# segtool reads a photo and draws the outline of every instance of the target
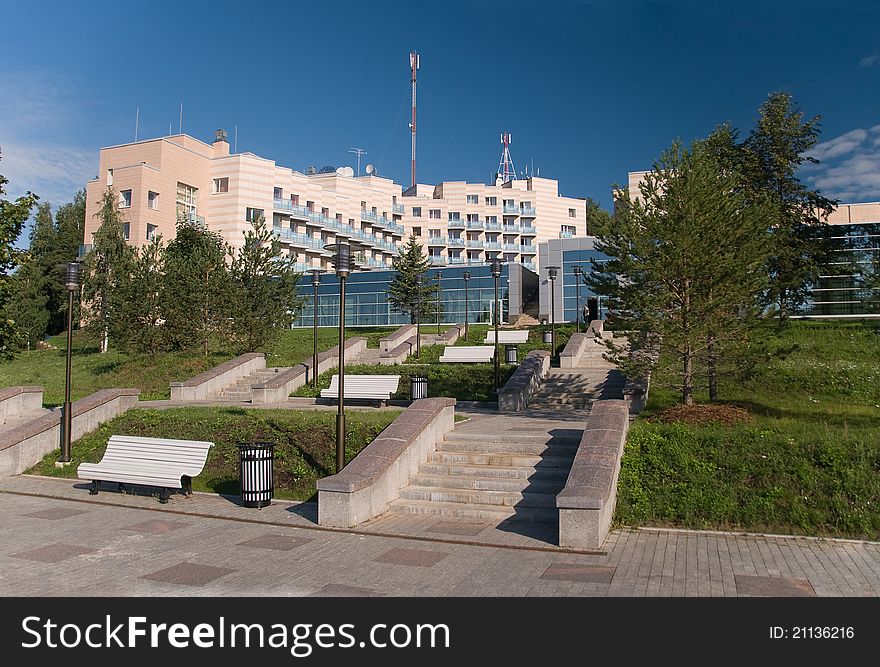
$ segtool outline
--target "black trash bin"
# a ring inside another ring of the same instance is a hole
[[[246,507],[260,508],[270,505],[274,491],[273,477],[274,451],[275,443],[256,442],[239,444],[240,460],[240,475],[241,497],[242,504]]]
[[[518,361],[517,344],[505,344],[505,359],[507,364],[511,364],[516,365]]]
[[[419,375],[411,376],[410,381],[410,386],[411,400],[416,400],[428,397],[428,380],[427,376]]]
[[[547,330],[543,332],[543,342],[546,344],[551,344],[552,342],[552,332],[551,330]]]

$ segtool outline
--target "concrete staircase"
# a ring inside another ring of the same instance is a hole
[[[232,384],[225,387],[208,398],[212,400],[244,402],[252,400],[251,387],[255,384],[259,384],[268,380],[278,373],[289,369],[286,367],[271,367],[258,370]]]
[[[558,522],[555,497],[564,486],[580,437],[580,430],[570,429],[558,434],[532,432],[514,435],[510,433],[481,433],[452,431],[437,445],[436,450],[410,481],[410,485],[401,490],[400,497],[389,505],[390,512],[434,515],[499,522],[510,519],[534,522]]]
[[[620,371],[599,360],[590,365],[586,364],[571,369],[551,368],[528,404],[529,409],[584,410],[589,410],[593,402],[600,399],[623,399],[622,392],[626,378]]]

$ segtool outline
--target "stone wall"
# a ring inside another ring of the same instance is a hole
[[[409,325],[403,325],[387,337],[380,339],[379,346],[380,352],[385,353],[397,348],[403,342],[414,338],[416,333],[416,326],[411,324]]]
[[[171,401],[206,400],[224,388],[249,375],[256,371],[267,367],[263,353],[246,353],[206,371],[184,382],[171,382]]]
[[[43,386],[16,386],[0,389],[0,424],[8,419],[14,418],[22,413],[36,411],[42,409]]]
[[[498,412],[507,412],[523,410],[527,407],[529,400],[550,368],[550,352],[545,350],[532,350],[523,360],[504,386],[498,390]]]
[[[587,549],[599,549],[603,545],[612,521],[616,498],[620,463],[629,426],[629,406],[626,400],[602,400],[594,403],[589,416],[564,489],[557,495],[556,504],[559,511],[559,545],[565,547]]]
[[[560,368],[575,368],[580,364],[581,358],[588,346],[594,345],[593,336],[583,333],[576,333],[571,335],[565,347],[559,356]]]
[[[428,398],[415,401],[364,449],[338,474],[318,480],[318,523],[322,526],[349,528],[385,512],[389,503],[398,498],[400,489],[408,485],[411,477],[435,450],[436,445],[454,426],[454,398]]]
[[[20,474],[37,463],[47,454],[60,447],[62,410],[57,409],[49,413],[4,432],[0,433],[0,477]],[[136,389],[108,389],[99,391],[71,404],[72,424],[71,439],[73,443],[87,433],[95,430],[103,423],[125,412],[137,402],[140,391]]]

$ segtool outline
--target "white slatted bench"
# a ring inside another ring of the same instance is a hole
[[[380,407],[384,407],[385,404],[398,389],[400,379],[400,375],[345,375],[344,399],[354,399],[375,400],[379,402]],[[338,400],[339,388],[339,375],[333,375],[329,388],[321,390],[321,397]]]
[[[527,342],[529,335],[529,330],[499,330],[498,334],[499,344],[522,344]],[[486,335],[485,343],[490,344],[494,343],[495,334],[494,330],[489,330]]]
[[[187,495],[192,495],[192,478],[201,473],[205,465],[209,449],[213,446],[212,442],[117,435],[112,435],[109,440],[104,455],[99,463],[82,463],[77,469],[78,478],[92,481],[90,495],[97,495],[101,481],[117,483],[121,489],[127,484],[160,488],[160,502],[167,503],[171,489],[183,489]]]
[[[446,346],[443,354],[438,361],[445,363],[489,363],[493,358],[495,346]]]

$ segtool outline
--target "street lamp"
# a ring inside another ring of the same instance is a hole
[[[464,336],[466,341],[468,337],[468,316],[469,318],[468,309],[469,301],[468,288],[468,284],[471,277],[469,271],[464,271],[462,275],[463,280],[465,284],[465,301],[464,324]]]
[[[338,408],[336,422],[336,473],[341,472],[345,464],[345,430],[344,395],[345,359],[344,355],[345,321],[345,282],[350,273],[353,259],[351,252],[351,246],[347,243],[325,244],[324,249],[334,253],[333,263],[339,282],[339,295],[340,305],[339,316],[338,373],[339,377],[338,390]]]
[[[312,368],[313,386],[317,391],[318,363],[318,288],[320,284],[320,274],[324,271],[321,269],[311,269],[312,276],[313,296],[313,363]]]
[[[491,273],[493,277],[494,285],[494,309],[495,313],[494,322],[494,342],[493,346],[494,350],[494,384],[496,392],[499,388],[500,382],[500,360],[498,351],[499,329],[499,318],[500,314],[498,292],[498,280],[501,275],[501,261],[496,257],[491,260]]]
[[[580,334],[580,307],[579,286],[582,274],[582,267],[577,263],[573,268],[573,272],[575,276],[576,286],[576,332]]]
[[[66,272],[66,288],[68,292],[68,312],[67,335],[65,397],[63,405],[62,424],[61,456],[57,464],[60,468],[68,465],[71,460],[72,422],[71,397],[72,344],[74,294],[79,289],[79,280],[80,264],[76,262],[67,263]]]
[[[551,357],[555,355],[556,349],[555,316],[555,280],[558,274],[559,266],[548,266],[548,275],[550,282],[551,306]]]
[[[416,295],[415,310],[414,314],[416,322],[417,331],[416,340],[416,357],[420,362],[420,342],[421,338],[420,334],[421,302],[421,297],[423,285],[421,276],[416,276]]]
[[[434,276],[437,282],[438,293],[437,302],[437,312],[436,316],[437,320],[437,335],[440,336],[441,324],[441,299],[442,295],[441,282],[442,274],[440,271],[436,271]]]

